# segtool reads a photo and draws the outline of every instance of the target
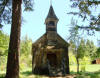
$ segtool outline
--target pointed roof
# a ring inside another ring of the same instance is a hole
[[[53,18],[57,20],[59,19],[57,17],[52,6],[51,4],[49,11],[49,12],[46,19],[51,18]]]
[[[34,44],[33,42],[33,46],[39,47],[38,46],[40,43],[41,45],[41,47],[49,46],[47,44],[48,39],[47,41],[47,33],[46,33],[38,39]],[[69,45],[69,43],[64,40],[58,33],[57,35],[56,38],[57,36],[57,41],[55,47],[61,47],[59,48],[64,47],[68,47]]]

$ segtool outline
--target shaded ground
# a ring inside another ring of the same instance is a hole
[[[100,78],[100,65],[87,65],[86,68],[87,69],[83,72],[76,73],[75,70],[76,70],[76,66],[72,66],[70,67],[71,69],[71,73],[70,74],[72,75],[68,75],[65,77],[49,77],[41,75],[33,75],[31,71],[31,68],[26,70],[21,71],[20,74],[20,78]],[[5,74],[5,72],[1,72],[0,70],[0,78],[4,78]]]
[[[79,72],[78,74],[75,72],[71,72],[71,75],[68,75],[64,77],[51,77],[40,75],[34,75],[30,72],[32,71],[24,71],[26,72],[21,72],[20,74],[20,78],[100,78],[100,71],[94,72],[93,73],[87,72]],[[5,74],[3,72],[1,75],[0,73],[0,78],[4,78]]]

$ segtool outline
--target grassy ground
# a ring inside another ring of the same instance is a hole
[[[76,66],[72,65],[74,66],[70,66],[71,75],[72,74],[73,74],[77,76],[77,78],[100,78],[100,64],[96,65],[87,65],[83,66],[85,65],[80,65],[80,71],[77,75],[76,70]]]
[[[78,76],[75,78],[100,78],[100,65],[86,65],[84,69],[84,66],[80,66],[80,71],[77,75],[76,70],[76,66],[72,65],[74,66],[70,66],[71,74],[72,75]],[[34,75],[31,73],[31,69],[29,67],[28,69],[21,71],[20,72],[20,78],[49,78],[45,76]],[[0,78],[4,78],[5,74],[6,73],[2,71],[1,73],[0,71]],[[81,69],[82,69],[82,70],[81,71]]]
[[[80,65],[80,71],[93,72],[100,71],[100,64],[95,64],[91,65]],[[70,71],[72,71],[76,72],[77,68],[76,65],[71,65],[70,67]]]

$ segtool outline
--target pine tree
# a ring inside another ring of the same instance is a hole
[[[22,0],[13,0],[12,5],[12,24],[11,28],[10,41],[9,45],[8,56],[7,67],[6,78],[19,78],[19,55],[20,47],[19,49],[20,45],[20,38],[21,24],[21,6]]]
[[[97,49],[93,42],[94,41],[87,40],[86,45],[86,54],[90,59],[91,61],[95,59],[97,55],[96,53]]]

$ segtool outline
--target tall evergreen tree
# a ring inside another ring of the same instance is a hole
[[[20,44],[20,39],[21,25],[21,8],[22,0],[14,0],[10,1],[12,2],[12,22],[11,29],[10,40],[8,54],[7,69],[6,74],[6,78],[19,78],[19,58]],[[23,1],[25,5],[25,10],[33,10],[29,8],[32,7],[31,2],[31,0],[23,0]],[[6,4],[5,6],[7,6]],[[5,10],[5,7],[4,8]],[[3,13],[2,14],[3,16]]]
[[[21,24],[21,6],[22,0],[13,0],[12,5],[12,24],[11,28],[10,41],[9,45],[8,56],[7,67],[6,78],[19,78],[19,57],[20,43],[20,38]]]

